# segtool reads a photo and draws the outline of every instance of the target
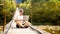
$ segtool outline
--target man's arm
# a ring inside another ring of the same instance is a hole
[[[15,19],[16,24],[20,26],[20,27],[24,27],[21,22],[20,20]]]

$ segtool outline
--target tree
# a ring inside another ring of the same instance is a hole
[[[58,18],[60,15],[60,10],[59,6],[60,8],[60,3],[58,2],[57,2],[53,1],[55,2],[51,1],[47,2],[48,1],[43,1],[39,2],[41,1],[35,2],[34,1],[36,0],[33,0],[32,3],[32,11],[31,9],[32,13],[32,20],[36,22],[38,22],[39,25],[40,24],[42,24],[40,23],[47,25],[45,24],[49,25],[47,24],[52,25],[60,25],[59,21],[60,23],[60,20]],[[37,23],[33,23],[36,25]],[[58,0],[56,0],[56,1],[57,1]]]

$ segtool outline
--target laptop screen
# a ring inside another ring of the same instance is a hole
[[[24,15],[23,18],[23,20],[28,21],[29,19],[29,15]]]

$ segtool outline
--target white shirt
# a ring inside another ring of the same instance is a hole
[[[13,19],[19,20],[22,24],[24,24],[23,19],[23,15],[21,16],[17,16]]]

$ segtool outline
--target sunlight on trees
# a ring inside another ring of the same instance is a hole
[[[60,25],[60,0],[24,0],[24,2],[19,4],[19,8],[23,8],[26,14],[29,14],[30,15],[30,10],[32,14],[31,15],[32,15],[32,20],[34,22],[33,24],[37,24],[38,25],[38,24],[40,25],[40,24],[43,24],[44,25],[44,24],[48,24],[48,25]],[[11,0],[7,0],[5,2],[6,5],[5,5],[6,8],[5,9],[6,9],[7,17],[6,18],[7,18],[7,22],[9,22],[10,21],[13,15],[17,5],[16,3],[15,0],[13,0],[11,1]],[[4,5],[3,6],[0,6],[0,15],[1,16],[0,19],[2,19],[0,20],[1,21],[1,24],[3,22],[3,19],[4,19],[4,11],[3,11],[4,8],[3,7]],[[0,3],[3,3],[3,2],[1,2],[1,0],[0,0]],[[35,21],[37,21],[35,22]],[[37,22],[37,23],[36,23]]]

